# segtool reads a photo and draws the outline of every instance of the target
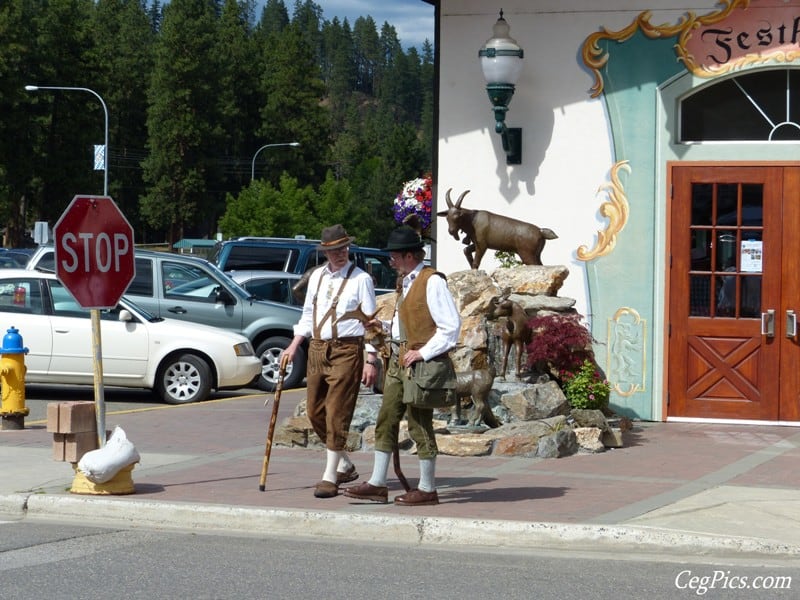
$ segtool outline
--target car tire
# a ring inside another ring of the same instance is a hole
[[[257,386],[265,392],[274,392],[277,386],[279,375],[280,358],[281,354],[291,343],[291,339],[281,336],[272,336],[259,344],[256,350],[256,355],[260,357],[262,364],[262,373],[257,379]],[[299,346],[294,354],[293,361],[288,364],[283,384],[284,389],[299,387],[305,376],[306,364],[306,353],[303,347]]]
[[[184,354],[168,358],[160,367],[157,379],[157,390],[163,401],[169,404],[183,404],[205,400],[209,397],[212,381],[211,370],[207,362],[198,356],[190,354]]]

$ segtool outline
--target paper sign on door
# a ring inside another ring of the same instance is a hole
[[[742,240],[741,244],[740,259],[740,268],[741,272],[762,273],[763,242],[760,240]]]

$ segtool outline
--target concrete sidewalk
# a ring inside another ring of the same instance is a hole
[[[110,496],[70,494],[73,465],[52,460],[52,437],[42,421],[27,420],[25,430],[0,432],[0,514],[10,518],[64,519],[121,525],[293,535],[339,536],[355,539],[480,545],[515,548],[623,549],[657,553],[694,553],[718,556],[800,557],[800,428],[771,426],[668,423],[637,423],[625,436],[625,448],[559,459],[441,456],[437,462],[439,506],[405,507],[392,505],[391,498],[403,491],[390,472],[390,504],[363,503],[340,496],[330,499],[315,499],[312,489],[324,470],[324,453],[320,450],[272,448],[265,492],[258,491],[271,405],[264,407],[265,395],[252,395],[188,405],[106,414],[107,429],[120,425],[142,456],[133,473],[135,494]],[[305,391],[295,390],[283,393],[279,421],[290,414]],[[352,457],[363,480],[370,478],[372,452],[356,452]],[[401,466],[413,486],[418,478],[417,457],[403,454]]]

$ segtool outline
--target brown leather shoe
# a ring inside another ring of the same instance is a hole
[[[405,494],[395,497],[394,503],[399,505],[408,506],[434,505],[438,505],[439,501],[437,491],[427,492],[417,489],[413,489]]]
[[[325,480],[321,480],[323,481],[318,482],[315,487],[314,496],[318,498],[329,498],[334,497],[338,495],[338,486],[334,483]]]
[[[354,465],[351,465],[349,469],[344,472],[337,472],[337,485],[354,481],[358,479],[359,475],[356,470]]]
[[[374,486],[367,482],[363,482],[357,486],[347,488],[343,491],[343,495],[350,498],[372,501],[382,503],[388,503],[388,487]]]

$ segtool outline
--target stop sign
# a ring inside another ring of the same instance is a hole
[[[56,275],[83,308],[111,308],[115,306],[131,282],[135,274],[133,229],[111,198],[100,196],[75,196],[54,227]]]

